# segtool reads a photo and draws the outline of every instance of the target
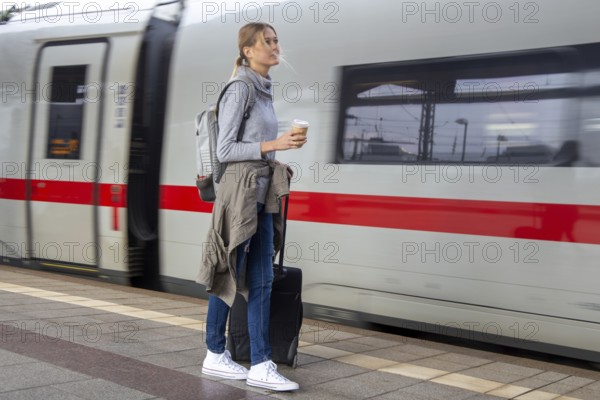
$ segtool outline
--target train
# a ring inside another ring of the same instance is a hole
[[[0,28],[1,67],[0,150],[0,262],[6,265],[85,275],[120,284],[203,297],[205,289],[195,282],[213,206],[200,200],[196,187],[195,116],[215,102],[221,88],[229,79],[237,53],[237,32],[244,23],[262,21],[275,26],[285,61],[271,71],[279,132],[287,131],[295,117],[309,121],[308,141],[302,150],[279,152],[276,158],[293,169],[285,259],[286,265],[302,268],[305,315],[324,321],[387,325],[600,362],[600,268],[600,34],[597,26],[600,4],[596,0],[534,2],[509,0],[475,2],[305,1],[256,2],[177,0],[139,0],[135,2],[94,1],[3,4]]]

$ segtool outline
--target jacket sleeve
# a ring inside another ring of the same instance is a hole
[[[258,160],[262,159],[259,142],[245,142],[243,138],[239,143],[237,140],[238,132],[241,125],[244,112],[245,105],[249,96],[249,89],[246,83],[238,80],[229,86],[222,99],[219,108],[218,122],[219,124],[219,131],[217,147],[217,156],[220,162],[224,163],[228,162]]]

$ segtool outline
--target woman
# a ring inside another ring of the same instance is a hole
[[[246,119],[241,141],[236,140],[244,117],[244,108],[250,89],[244,81],[238,81],[229,86],[220,103],[218,120],[219,130],[217,153],[220,162],[229,164],[221,182],[213,211],[213,225],[207,243],[216,244],[220,251],[208,251],[205,246],[199,282],[205,283],[210,294],[206,326],[207,355],[203,363],[202,373],[230,379],[246,379],[248,385],[280,391],[296,390],[299,386],[278,373],[276,365],[272,362],[269,338],[269,317],[271,288],[273,279],[274,231],[274,218],[278,217],[277,208],[273,208],[273,199],[288,192],[286,168],[274,161],[275,151],[301,148],[306,142],[306,136],[295,135],[291,130],[277,137],[277,122],[272,103],[272,85],[268,70],[279,63],[280,49],[275,29],[266,23],[250,23],[240,29],[238,39],[239,54],[232,77],[246,77],[253,83],[255,94],[255,103]],[[225,348],[225,331],[227,318],[233,298],[231,286],[238,290],[245,285],[248,290],[248,328],[251,352],[251,366],[250,371],[231,360],[231,355]],[[232,258],[225,253],[235,247],[235,267],[229,265]],[[281,180],[274,182],[285,175],[286,190],[282,190]],[[250,215],[245,215],[250,207]]]

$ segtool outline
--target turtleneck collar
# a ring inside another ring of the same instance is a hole
[[[262,92],[267,95],[271,96],[272,84],[270,74],[264,77],[259,74],[247,66],[243,65],[238,67],[237,76],[245,76],[249,77],[254,84],[257,90]]]

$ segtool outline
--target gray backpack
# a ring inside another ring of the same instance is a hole
[[[196,150],[197,172],[196,183],[201,199],[206,202],[214,202],[219,183],[227,166],[227,163],[221,163],[217,157],[217,146],[219,130],[218,123],[218,111],[220,102],[224,94],[230,85],[238,80],[246,83],[249,89],[249,96],[245,105],[243,118],[237,136],[237,141],[241,141],[244,131],[246,120],[250,117],[250,112],[255,103],[255,88],[250,78],[243,76],[239,76],[228,82],[222,90],[219,96],[217,103],[206,110],[196,115],[195,121],[196,129]]]

